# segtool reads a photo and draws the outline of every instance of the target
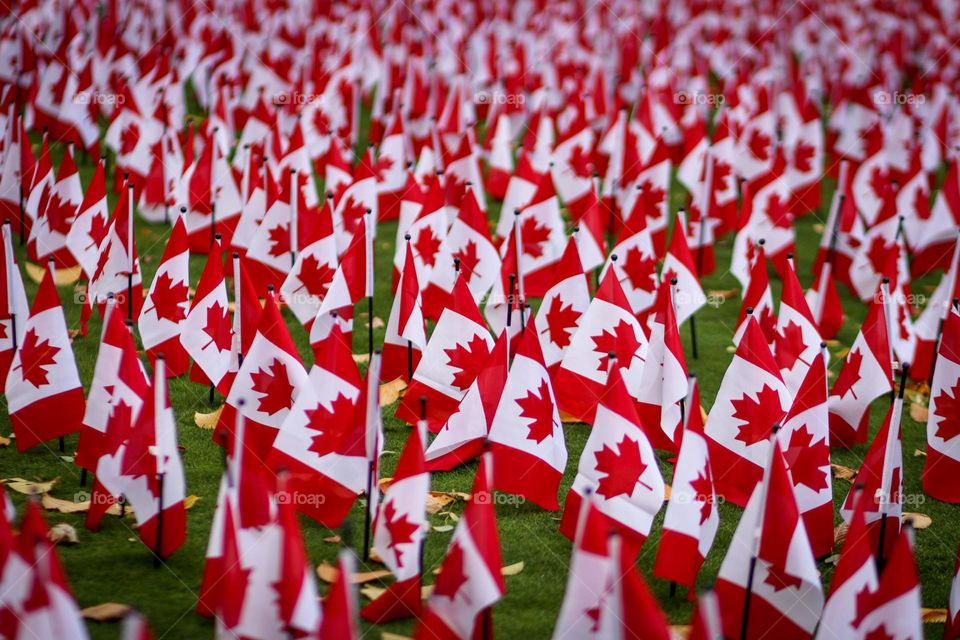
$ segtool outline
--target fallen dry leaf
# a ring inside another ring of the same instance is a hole
[[[208,413],[195,412],[194,418],[196,426],[202,429],[211,430],[215,428],[219,421],[220,416],[223,410],[224,405],[220,405],[217,409],[212,412]]]
[[[834,554],[830,556],[829,556],[824,560],[825,564],[834,565],[838,562],[839,558],[839,554]]]
[[[709,290],[706,295],[710,298],[717,298],[725,300],[736,296],[739,294],[739,290],[734,288],[735,289],[717,290]]]
[[[824,342],[828,347],[832,347],[834,348],[839,346],[842,344],[836,339],[826,339],[828,340],[824,340]]]
[[[49,492],[55,485],[59,478],[55,478],[49,481],[44,481],[36,482],[16,477],[8,479],[0,479],[0,484],[4,485],[11,490],[21,494],[30,495],[44,494]]]
[[[689,637],[691,629],[691,625],[669,625],[668,630],[672,639],[679,640],[684,640]]]
[[[48,511],[56,511],[67,514],[72,513],[85,512],[89,510],[91,503],[89,500],[77,502],[54,497],[48,494],[44,494],[41,499],[41,506]]]
[[[357,363],[367,363],[369,360],[369,354],[353,354],[353,360]]]
[[[107,602],[82,609],[81,612],[83,618],[100,622],[107,622],[120,620],[131,611],[131,607],[125,604]]]
[[[389,632],[381,632],[381,640],[412,640],[411,637],[393,633]]]
[[[437,492],[430,492],[427,497],[426,509],[429,514],[437,514],[446,506],[454,502],[456,498],[450,495]]]
[[[728,345],[725,349],[727,353],[731,353],[731,354],[736,352],[736,347],[732,345]]]
[[[360,588],[360,594],[364,597],[372,601],[377,599],[384,593],[386,592],[386,588],[372,585],[365,585]]]
[[[664,500],[669,500],[671,495],[672,489],[671,485],[667,484],[666,483],[664,488],[665,490]]]
[[[184,498],[184,509],[190,509],[199,501],[200,497],[196,495],[190,495]]]
[[[70,268],[57,268],[54,277],[54,281],[57,286],[64,286],[76,283],[80,279],[82,268],[78,265]],[[39,283],[47,272],[47,266],[43,266],[27,261],[24,266],[28,277],[35,283]]]
[[[932,525],[932,518],[926,514],[906,512],[902,513],[902,522],[911,522],[914,529],[926,529]]]
[[[79,542],[76,530],[72,525],[65,523],[57,523],[50,528],[47,535],[48,539],[55,544],[64,544],[71,545]]]
[[[562,423],[578,423],[582,422],[581,420],[564,411],[560,410],[559,413]]]
[[[508,565],[502,567],[501,572],[503,576],[513,576],[518,574],[524,570],[525,564],[523,561],[519,561],[519,562]]]
[[[948,611],[944,608],[931,608],[921,607],[921,618],[923,623],[928,624],[939,624],[947,622]]]
[[[354,573],[351,580],[352,584],[362,584],[387,577],[392,575],[389,570],[376,570],[374,571],[360,572]],[[336,580],[338,573],[338,568],[323,561],[316,569],[318,577],[323,581],[330,584]]]
[[[0,447],[6,447],[10,445],[12,441],[11,438],[0,436]]]
[[[917,402],[912,402],[910,405],[909,416],[915,421],[921,423],[926,423],[928,419],[929,411],[927,407]]]
[[[834,537],[835,547],[842,547],[843,544],[849,529],[849,525],[846,523],[842,523],[835,528],[834,533]]]
[[[844,347],[834,352],[833,357],[839,360],[845,359],[849,351],[849,347]]]
[[[341,536],[337,535],[326,537],[321,540],[325,543],[332,544],[338,544],[342,542]]]
[[[372,323],[372,328],[376,329],[385,328],[385,323],[381,318],[374,316]]]
[[[432,531],[439,532],[448,532],[453,530],[455,528],[451,525],[436,525],[432,527]]]
[[[858,471],[845,466],[837,464],[831,464],[834,473],[834,477],[845,480],[852,483],[856,476],[857,472]]]
[[[915,449],[914,452],[914,457],[926,457],[926,452],[919,449]]]
[[[389,382],[380,385],[379,393],[381,406],[387,406],[397,401],[402,395],[407,386],[406,382],[401,378],[397,378]]]

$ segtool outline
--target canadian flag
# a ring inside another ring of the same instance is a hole
[[[828,391],[826,372],[826,348],[814,355],[809,369],[796,394],[777,437],[790,471],[794,492],[815,557],[827,556],[834,548],[833,510],[829,444],[829,416],[827,403]]]
[[[467,191],[472,192],[476,199],[482,211],[486,212],[486,198],[478,153],[476,153],[469,134],[465,132],[461,137],[458,147],[446,163],[444,175],[447,198],[451,206],[459,208]]]
[[[377,172],[378,178],[378,204],[380,220],[396,219],[399,214],[399,208],[406,185],[406,161],[410,156],[408,138],[403,125],[403,113],[398,109],[394,112],[390,126],[379,146],[377,162],[374,168]]]
[[[446,471],[481,455],[486,444],[487,437],[504,389],[508,372],[507,332],[502,332],[490,352],[489,356],[453,413],[449,415],[425,453],[428,467],[431,471]]]
[[[100,158],[86,192],[66,235],[65,244],[81,267],[87,279],[92,280],[96,272],[101,254],[99,250],[107,234],[109,216],[107,202],[104,164],[104,160]]]
[[[559,508],[556,496],[567,461],[567,454],[562,427],[549,375],[545,366],[535,323],[529,323],[524,331],[517,348],[488,436],[494,477],[493,488],[527,498],[545,509],[554,510]]]
[[[79,436],[75,463],[95,473],[100,458],[111,445],[107,433],[111,416],[118,411],[129,413],[131,421],[140,409],[147,391],[148,383],[137,358],[136,348],[131,331],[125,325],[121,314],[117,311],[115,302],[109,302],[105,312],[105,321]]]
[[[454,286],[451,304],[444,309],[425,348],[419,365],[414,373],[413,379],[396,411],[396,416],[410,424],[416,424],[419,419],[419,397],[427,397],[427,424],[431,431],[436,432],[454,411],[489,356],[493,341],[464,278],[459,278]]]
[[[842,305],[833,272],[833,265],[829,262],[825,262],[809,290],[805,293],[805,298],[812,317],[823,339],[831,339],[835,337],[843,325],[844,317]]]
[[[722,612],[725,636],[756,639],[775,633],[777,637],[802,639],[811,637],[819,620],[824,601],[817,567],[795,498],[786,462],[775,438],[767,440],[769,460],[764,471],[764,477],[754,490],[742,515],[718,574],[716,589]],[[748,608],[744,602],[748,597],[751,603]]]
[[[932,375],[935,371],[934,364],[938,358],[937,354],[943,325],[948,321],[949,314],[953,306],[952,301],[960,296],[960,248],[960,242],[953,252],[949,269],[943,274],[938,285],[920,315],[913,323],[913,330],[916,341],[909,373],[914,381],[930,381]]]
[[[676,322],[678,327],[705,305],[707,300],[698,275],[698,270],[686,239],[685,228],[685,222],[679,214],[676,218],[668,249],[664,259],[661,271],[661,281],[672,282],[675,278],[677,282],[673,285]]]
[[[667,619],[636,566],[635,553],[623,542],[618,534],[614,534],[609,542],[611,558],[616,569],[615,577],[610,586],[610,590],[602,605],[601,618],[605,627],[610,628],[612,638],[641,638],[653,640],[671,640],[672,635],[669,629]]]
[[[960,636],[960,549],[958,549],[957,560],[955,564],[954,573],[949,598],[947,619],[944,634],[944,638],[950,640],[954,640]]]
[[[300,531],[295,506],[292,500],[284,499],[277,499],[277,520],[281,530],[280,553],[280,578],[276,587],[279,594],[279,608],[280,618],[289,634],[294,635],[315,633],[322,621],[321,610],[317,603],[318,597],[317,585]],[[278,479],[277,496],[292,497],[285,474],[281,473]]]
[[[297,253],[292,267],[280,287],[280,293],[283,301],[303,326],[309,330],[310,326],[315,319],[332,282],[338,262],[335,239],[332,229],[332,217],[331,200],[327,198],[326,203],[319,213],[318,221],[311,225],[314,238],[302,238],[303,249]]]
[[[322,602],[322,618],[317,638],[334,638],[346,640],[359,640],[361,636],[357,621],[357,601],[354,584],[354,575],[356,571],[356,558],[349,549],[344,549],[338,554],[337,573],[336,579],[328,591]]]
[[[960,503],[960,485],[958,485],[956,472],[960,462],[960,416],[951,409],[960,397],[960,314],[955,307],[950,309],[943,325],[931,387],[927,425],[927,441],[923,475],[923,490],[930,496],[947,502]]]
[[[220,242],[216,239],[207,257],[207,262],[198,284],[188,313],[182,323],[180,334],[180,343],[193,360],[195,369],[199,368],[202,375],[191,375],[195,381],[212,384],[224,393],[229,392],[229,387],[224,385],[231,362],[230,354],[233,337],[232,325],[228,308],[228,296],[223,269]]]
[[[341,258],[326,295],[321,303],[318,314],[326,314],[348,307],[353,307],[360,299],[372,297],[374,289],[374,273],[373,226],[375,218],[369,213],[357,223],[354,235]]]
[[[871,302],[865,319],[858,334],[851,347],[843,366],[832,387],[829,399],[830,417],[830,446],[849,446],[866,442],[871,402],[877,398],[893,390],[891,348],[888,339],[888,324],[882,296],[879,291]]]
[[[665,487],[656,457],[637,416],[632,398],[628,393],[619,369],[614,365],[600,400],[591,431],[580,458],[576,477],[566,497],[560,531],[569,538],[573,538],[582,500],[590,491],[595,497],[597,507],[608,519],[608,526],[622,533],[632,550],[638,550],[650,532],[653,520],[661,507],[665,496]]]
[[[418,617],[421,610],[421,556],[423,543],[429,526],[426,510],[427,495],[430,487],[430,477],[425,465],[422,435],[419,426],[411,430],[390,484],[384,493],[374,524],[373,549],[397,580],[360,612],[366,621],[379,624],[408,617]]]
[[[620,285],[614,269],[608,269],[601,282],[596,295],[581,320],[579,329],[574,334],[555,377],[555,387],[560,410],[590,424],[607,384],[611,352],[616,356],[616,366],[625,371],[624,376],[628,383],[639,380],[647,350],[647,339]]]
[[[924,212],[927,216],[919,215],[911,218],[904,228],[911,248],[911,269],[916,276],[937,268],[947,268],[949,257],[956,247],[956,226],[960,216],[960,163],[955,158],[948,166],[942,187],[938,192],[932,208]],[[929,188],[929,177],[922,171],[918,174],[923,183],[923,187]],[[916,199],[926,205],[929,194],[922,194]]]
[[[447,229],[447,209],[440,177],[434,176],[429,179],[427,187],[426,198],[416,218],[403,228],[398,227],[398,235],[393,263],[394,269],[394,282],[398,282],[400,274],[406,262],[407,251],[404,245],[408,244],[412,250],[418,273],[423,274],[425,281],[429,278],[429,274],[438,264],[437,259],[440,246]],[[450,268],[448,264],[439,264],[439,268]],[[409,236],[409,243],[401,242]]]
[[[608,519],[597,507],[593,496],[589,495],[583,499],[577,518],[576,530],[565,592],[553,635],[554,640],[565,638],[598,638],[617,637],[609,634],[610,627],[616,623],[616,619],[610,620],[601,615],[606,611],[604,604],[610,593],[613,583],[618,579],[616,562],[610,553]]]
[[[38,501],[29,501],[27,505],[16,540],[8,539],[10,547],[0,584],[4,596],[0,612],[9,613],[14,619],[9,638],[50,638],[59,637],[86,640],[88,633],[79,609],[70,589],[53,543],[49,540],[47,525],[43,518]],[[7,635],[5,626],[0,622],[0,631]]]
[[[663,281],[659,286],[655,313],[652,319],[647,358],[641,373],[638,391],[637,411],[650,441],[655,448],[675,452],[679,450],[682,427],[682,404],[688,394],[686,363],[675,317],[671,282]]]
[[[387,323],[383,347],[383,367],[381,371],[382,379],[390,381],[400,377],[409,383],[415,369],[419,364],[422,353],[427,344],[421,292],[416,261],[408,240],[406,250],[407,256],[403,264],[399,294],[395,298]]]
[[[273,295],[268,294],[255,338],[232,384],[217,426],[214,437],[227,447],[231,439],[223,438],[233,430],[237,412],[245,417],[248,434],[247,442],[258,451],[268,451],[279,429],[289,414],[298,395],[306,389],[309,382],[298,352],[278,309]]]
[[[719,512],[708,448],[703,431],[703,420],[699,398],[699,386],[692,378],[685,406],[686,422],[678,455],[660,541],[653,572],[658,577],[681,584],[693,590],[701,566],[712,546],[719,526]]]
[[[863,604],[864,614],[856,626],[859,637],[869,638],[878,637],[891,637],[906,640],[920,640],[925,637],[922,619],[920,583],[913,552],[910,527],[903,527],[893,542],[893,547],[880,577],[875,591],[866,596]],[[861,601],[858,597],[857,606],[858,617],[861,611]]]
[[[774,340],[774,352],[783,380],[791,394],[796,394],[817,354],[826,354],[821,348],[821,338],[817,327],[803,294],[792,263],[788,261],[783,273],[783,284]]]
[[[263,157],[252,149],[247,151],[247,157],[245,161],[241,187],[242,209],[231,239],[231,247],[243,254],[248,249],[256,231],[266,214],[267,206],[267,188],[268,180],[272,181]],[[332,195],[328,195],[327,204],[332,204]]]
[[[864,605],[871,593],[876,590],[878,577],[874,552],[876,545],[866,524],[864,508],[870,498],[861,492],[857,498],[854,512],[847,531],[832,580],[829,596],[824,607],[817,634],[817,640],[842,640],[853,637],[860,637],[857,632],[866,612]]]
[[[376,220],[378,216],[378,204],[377,177],[372,165],[371,152],[367,152],[362,159],[360,164],[355,172],[351,183],[337,200],[333,213],[334,231],[337,243],[338,252],[343,253],[351,242],[351,238],[355,235],[361,221],[365,219],[365,215],[369,214],[371,220]],[[367,233],[373,233],[372,227]]]
[[[595,196],[595,187],[593,179],[594,165],[591,157],[594,146],[595,132],[589,127],[581,110],[558,140],[552,155],[553,162],[550,173],[559,195],[575,219],[579,219],[585,213],[589,197]]]
[[[511,132],[510,119],[504,114],[503,110],[497,109],[495,114],[487,118],[489,134],[486,139],[488,171],[486,177],[486,186],[488,193],[493,197],[504,201],[509,187],[509,183],[515,175],[513,157],[513,136]]]
[[[56,175],[56,181],[50,187],[38,212],[37,218],[31,226],[28,245],[28,252],[33,259],[39,261],[52,257],[58,267],[72,267],[78,262],[67,247],[66,239],[78,209],[84,197],[79,175],[69,146]]]
[[[563,253],[566,243],[566,235],[551,175],[545,174],[541,180],[536,192],[529,202],[521,209],[516,219],[514,229],[518,254],[519,271],[523,281],[521,289],[525,296],[542,296],[552,283],[553,269]],[[509,242],[501,246],[501,258],[506,254]]]
[[[791,397],[780,376],[779,371],[758,323],[751,314],[746,321],[744,332],[732,361],[725,373],[705,426],[705,433],[710,449],[712,467],[721,471],[714,478],[717,492],[736,505],[745,505],[763,474],[764,465],[769,452],[769,436],[774,425],[780,424],[790,405]]]
[[[504,596],[505,586],[501,572],[502,562],[491,490],[490,462],[484,458],[478,467],[469,501],[454,532],[424,612],[413,636],[419,640],[454,639],[467,640],[474,637],[479,628],[489,630],[492,621],[489,617],[493,605]]]
[[[163,133],[163,123],[149,114],[144,115],[142,107],[135,98],[135,94],[127,83],[123,81],[121,93],[125,99],[117,102],[117,106],[104,137],[105,144],[117,154],[117,169],[129,172],[137,184],[142,184],[145,178],[149,174],[152,162],[152,149],[161,140]]]
[[[54,282],[54,269],[51,263],[41,282],[26,322],[22,343],[18,345],[5,384],[5,396],[18,450],[22,452],[45,441],[79,431],[85,410],[84,396],[59,295]],[[56,415],[56,420],[50,420],[51,415]]]
[[[750,271],[750,278],[743,295],[733,340],[735,344],[739,342],[745,328],[748,317],[752,315],[758,322],[767,343],[771,345],[775,341],[777,320],[774,310],[772,291],[769,280],[766,255],[764,249],[764,241],[760,240],[755,248],[753,262]]]
[[[189,357],[181,342],[181,327],[186,318],[189,301],[189,255],[186,230],[182,218],[178,218],[174,224],[163,255],[147,295],[138,319],[138,327],[144,348],[152,363],[160,354],[165,360],[165,371],[170,378],[185,374],[189,367]]]
[[[2,242],[0,258],[0,383],[4,384],[18,345],[23,343],[28,305],[21,274],[16,262],[12,241],[12,230],[9,222],[4,222],[2,228]]]
[[[312,220],[303,196],[303,190],[298,185],[296,174],[282,172],[279,184],[272,179],[268,170],[267,177],[267,210],[256,230],[252,235],[244,257],[260,291],[270,285],[279,287],[291,271],[294,261],[293,256],[302,237],[308,245],[307,236],[311,235],[309,228]],[[297,205],[292,204],[297,197]]]
[[[691,626],[688,640],[724,640],[721,617],[716,594],[713,590],[707,590],[700,593],[691,619]]]
[[[216,234],[220,233],[228,247],[244,206],[244,197],[238,186],[232,169],[224,156],[218,152],[216,139],[210,137],[202,152],[184,173],[178,186],[177,198],[188,205],[184,217],[191,251],[202,254],[209,248]]]
[[[642,318],[653,308],[656,299],[658,286],[657,267],[657,259],[649,229],[646,225],[645,217],[642,211],[636,211],[622,225],[618,239],[604,268],[615,272],[634,314]]]
[[[545,366],[553,379],[566,351],[579,327],[583,315],[589,307],[591,299],[589,280],[581,264],[575,236],[571,236],[563,255],[554,272],[554,283],[545,293],[534,322],[539,339]]]
[[[111,294],[122,302],[119,306],[123,314],[137,318],[142,307],[143,299],[142,279],[133,230],[134,224],[132,213],[133,203],[133,186],[128,183],[122,189],[111,221],[98,249],[99,255],[95,271],[90,280],[87,303],[102,306]]]

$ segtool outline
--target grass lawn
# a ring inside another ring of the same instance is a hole
[[[46,514],[50,523],[67,522],[79,530],[79,544],[58,549],[81,608],[105,602],[126,603],[145,612],[158,638],[210,637],[213,623],[193,614],[222,466],[222,455],[209,433],[194,425],[194,411],[211,412],[207,389],[182,378],[170,380],[170,394],[178,422],[189,493],[201,497],[188,514],[188,542],[162,568],[154,568],[151,555],[140,542],[130,520],[107,516],[101,532],[93,534],[83,529],[83,515]],[[530,504],[503,504],[496,507],[504,563],[525,562],[523,572],[506,579],[507,594],[494,610],[495,632],[502,637],[542,638],[551,635],[565,588],[571,543],[558,533],[559,513],[548,513]],[[923,602],[925,607],[946,607],[960,530],[960,509],[925,497],[919,480],[924,460],[913,453],[924,448],[926,426],[913,421],[904,411],[904,442],[905,510],[926,513],[934,524],[916,533],[916,554],[922,580]],[[691,358],[689,326],[681,327],[690,371],[699,375],[704,405],[708,411],[732,355],[729,349],[739,306],[739,296],[704,308],[696,317],[700,359]],[[69,500],[90,489],[79,485],[79,470],[67,458],[76,446],[76,436],[66,438],[66,453],[59,452],[55,441],[20,455],[13,446],[0,449],[0,476],[44,480],[60,478],[51,495]],[[687,624],[692,608],[682,587],[673,599],[669,597],[669,583],[650,577],[663,515],[662,510],[638,561],[672,624]],[[376,242],[377,273],[375,315],[385,321],[390,310],[390,276],[396,222],[381,224]],[[164,248],[168,228],[137,220],[137,238],[145,284],[149,284]],[[699,587],[711,586],[742,510],[726,504],[721,506],[721,528],[700,576]],[[819,238],[818,223],[827,216],[822,211],[797,221],[798,271],[805,287],[810,285],[810,268]],[[312,562],[333,562],[340,546],[322,541],[335,533],[301,517],[302,530]],[[394,405],[383,408],[387,439],[382,474],[391,476],[409,427],[393,418]],[[97,353],[100,324],[95,314],[88,337],[74,340],[74,349],[82,380],[89,385]],[[570,460],[561,490],[564,494],[571,483],[589,430],[585,425],[564,425]],[[717,247],[718,272],[704,280],[705,289],[724,290],[739,287],[735,279],[723,271],[730,259],[732,237],[725,238]],[[841,291],[849,319],[838,338],[841,345],[850,346],[865,313],[865,306]],[[434,489],[469,491],[475,464],[433,477]],[[431,531],[425,546],[425,574],[439,565],[451,533]],[[362,544],[363,500],[359,500],[340,534],[346,543]],[[312,359],[306,331],[285,311],[290,329],[308,369]],[[849,451],[834,451],[832,461],[857,469],[867,447],[861,446]],[[73,287],[60,289],[71,328],[79,326],[79,306],[73,302]],[[355,352],[366,352],[367,317],[359,312],[355,324]],[[413,625],[408,621],[378,627],[364,626],[365,635],[376,637],[380,630],[409,635]],[[92,623],[88,626],[94,638],[115,638],[119,632],[116,623]],[[191,284],[196,285],[206,256],[191,256]],[[876,401],[871,421],[874,432],[882,419],[888,400]],[[841,502],[850,486],[846,481],[834,479],[835,506]],[[78,160],[84,185],[88,184],[94,167],[86,160]],[[915,294],[929,294],[930,277],[915,285]],[[943,625],[926,625],[927,637],[940,637]],[[833,567],[820,562],[826,591]],[[9,417],[2,411],[0,434],[10,433]],[[661,468],[668,483],[672,468],[661,453]],[[453,523],[443,515],[430,517],[435,525]],[[843,361],[834,356],[829,370],[835,375]],[[28,295],[32,300],[37,285],[27,281]],[[26,496],[12,494],[19,508]],[[55,165],[63,150],[54,149]],[[382,342],[383,330],[378,329],[376,339]],[[674,189],[675,205],[682,195]]]

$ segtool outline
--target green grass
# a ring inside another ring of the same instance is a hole
[[[81,608],[109,601],[129,604],[145,612],[158,638],[210,637],[213,623],[193,614],[222,465],[221,451],[193,421],[194,411],[209,412],[208,389],[182,379],[170,380],[170,394],[178,422],[189,493],[201,497],[189,513],[187,543],[160,568],[154,569],[151,555],[140,542],[130,520],[109,517],[96,535],[83,529],[83,515],[46,514],[50,523],[67,522],[78,529],[80,544],[58,550]],[[558,533],[559,513],[548,513],[530,504],[497,506],[499,529],[505,563],[525,562],[524,571],[507,579],[507,594],[494,610],[495,632],[503,637],[547,637],[551,633],[564,592],[571,544]],[[957,508],[924,497],[920,481],[923,458],[914,456],[914,449],[924,449],[924,426],[904,415],[905,496],[914,503],[906,509],[931,515],[934,525],[916,534],[916,553],[922,579],[923,601],[926,607],[946,607],[960,528]],[[696,317],[700,358],[691,359],[689,326],[681,328],[690,371],[697,373],[708,411],[732,355],[728,350],[740,300],[736,296],[714,307],[705,307]],[[79,469],[61,457],[73,452],[77,436],[67,437],[66,454],[61,454],[53,441],[21,455],[12,446],[0,450],[0,477],[60,478],[51,494],[68,500],[87,490],[79,486]],[[638,562],[672,624],[687,624],[692,607],[681,587],[676,598],[669,598],[669,583],[650,577],[664,511],[660,514]],[[390,268],[397,223],[381,224],[376,247],[378,265],[374,314],[385,321],[390,310]],[[720,506],[721,524],[717,539],[700,575],[699,588],[712,584],[742,510],[726,504]],[[167,228],[138,221],[137,237],[145,283],[150,282],[164,247]],[[805,287],[810,285],[809,273],[819,237],[815,224],[826,217],[822,212],[798,220],[798,270]],[[333,562],[340,546],[322,541],[333,533],[304,517],[300,521],[312,563]],[[409,428],[392,417],[395,406],[383,408],[387,439],[382,474],[391,475]],[[75,340],[74,349],[82,380],[89,385],[96,357],[100,324],[95,316],[88,337]],[[564,425],[569,460],[560,495],[570,486],[589,429],[583,425]],[[735,278],[723,272],[729,263],[732,240],[729,236],[717,246],[718,272],[704,280],[705,289],[737,289]],[[433,477],[434,489],[468,491],[475,468],[474,464]],[[849,319],[838,337],[843,346],[851,344],[866,309],[843,292],[843,303]],[[430,532],[425,547],[426,574],[441,561],[451,533]],[[345,542],[361,545],[364,501],[360,499],[340,532]],[[286,311],[289,327],[308,368],[312,360],[306,333]],[[861,446],[849,451],[833,451],[833,462],[857,468],[867,448]],[[60,289],[70,326],[78,327],[79,309],[73,301],[72,286]],[[358,314],[355,328],[356,352],[366,352],[366,316]],[[364,626],[369,635],[382,630],[409,635],[413,625],[408,621],[377,627]],[[89,623],[94,638],[116,638],[117,625],[109,623]],[[887,405],[882,398],[875,403],[871,428],[876,431]],[[191,282],[196,285],[206,257],[192,256]],[[850,486],[847,482],[834,480],[835,505],[842,500]],[[94,169],[88,161],[81,161],[80,172],[86,185]],[[820,563],[826,591],[833,567]],[[6,412],[1,412],[0,434],[11,431]],[[928,637],[940,637],[942,625],[927,625]],[[661,469],[669,483],[671,468],[661,454]],[[432,516],[433,524],[450,524],[445,516]],[[830,368],[835,375],[842,361],[834,356]],[[919,294],[932,281],[928,278],[915,287]],[[672,192],[674,207],[682,200],[677,188]],[[13,494],[16,504],[22,508],[25,496]],[[28,281],[28,295],[32,298],[36,286]],[[382,341],[383,330],[375,331],[377,342]],[[54,148],[55,163],[63,150]]]

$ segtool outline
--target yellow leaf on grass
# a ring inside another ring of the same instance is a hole
[[[200,498],[199,496],[195,495],[188,495],[184,500],[184,509],[191,509],[196,503]]]
[[[44,494],[41,499],[41,506],[48,511],[57,511],[61,513],[70,513],[87,512],[91,505],[90,500],[76,502],[54,497],[48,494]]]
[[[503,576],[513,576],[518,574],[524,570],[525,564],[523,561],[519,561],[519,562],[508,565],[502,567],[501,572]]]
[[[72,525],[65,523],[57,523],[50,528],[47,534],[48,539],[55,544],[66,544],[70,545],[79,543],[78,536],[76,530]]]
[[[380,389],[379,393],[381,406],[387,406],[397,401],[402,396],[402,392],[406,389],[407,385],[405,381],[401,378],[397,378],[389,382],[380,385]]]
[[[669,500],[671,495],[672,489],[671,485],[667,484],[665,484],[665,491],[664,500]]]
[[[215,428],[219,421],[220,416],[223,410],[224,405],[220,405],[217,409],[212,412],[208,413],[195,412],[194,418],[196,426],[202,429],[211,430]]]
[[[353,360],[357,363],[367,363],[369,360],[369,354],[353,354]]]
[[[931,608],[921,607],[921,614],[922,622],[928,624],[941,624],[946,622],[948,613],[945,608]]]
[[[837,464],[830,464],[834,474],[834,477],[845,480],[852,483],[858,471],[845,466]]]
[[[381,640],[412,640],[411,637],[393,633],[389,632],[381,632]]]
[[[914,452],[914,457],[926,457],[926,454],[927,455],[925,451],[919,449],[915,449]]]
[[[116,621],[122,619],[125,615],[131,611],[131,607],[125,604],[107,602],[82,609],[81,612],[83,618],[100,622]]]
[[[733,297],[739,295],[739,290],[734,288],[735,289],[717,290],[711,290],[706,293],[709,298],[720,299],[726,300]]]
[[[921,423],[926,423],[928,419],[929,411],[927,407],[917,402],[912,402],[910,406],[909,415],[915,421]]]
[[[370,600],[375,600],[381,596],[382,594],[386,592],[386,588],[372,585],[364,585],[360,590],[360,594],[364,597]]]
[[[376,571],[358,572],[353,575],[351,581],[354,584],[362,584],[387,577],[392,575],[389,570],[374,570]],[[317,566],[317,575],[324,582],[331,583],[335,581],[339,571],[336,567],[325,562]]]
[[[564,411],[560,410],[559,413],[562,423],[578,423],[582,422],[581,420]]]
[[[385,323],[384,322],[381,318],[374,316],[372,323],[372,328],[375,329],[383,328],[385,327]]]
[[[436,525],[432,527],[433,531],[442,533],[451,531],[455,528],[451,525]]]
[[[451,495],[438,492],[430,492],[427,497],[426,509],[429,514],[437,514],[446,506],[455,501],[455,497]]]
[[[902,513],[902,522],[910,522],[915,529],[926,529],[932,525],[932,518],[926,514],[906,512]]]
[[[10,445],[12,441],[11,438],[0,436],[0,447],[6,447]]]
[[[846,358],[846,357],[849,352],[849,347],[844,347],[839,349],[833,354],[836,359],[842,359]]]
[[[676,639],[683,640],[689,637],[691,629],[691,625],[670,625],[668,628],[670,635],[672,639]]]
[[[64,286],[76,283],[79,279],[82,271],[81,267],[79,265],[69,268],[57,268],[55,274],[54,281],[57,286]],[[39,283],[47,272],[47,265],[40,265],[27,261],[25,264],[25,270],[29,278],[35,283]]]
[[[44,494],[49,492],[56,484],[59,478],[54,478],[53,480],[36,482],[17,477],[8,479],[0,479],[0,484],[3,484],[11,490],[21,494],[30,495]]]

